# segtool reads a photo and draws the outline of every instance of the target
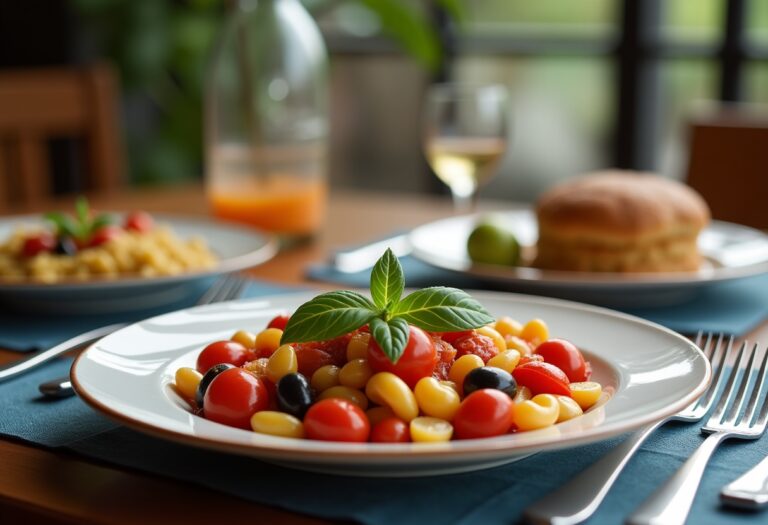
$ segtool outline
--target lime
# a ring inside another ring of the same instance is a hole
[[[520,259],[520,247],[518,241],[512,233],[499,225],[488,223],[481,223],[474,228],[467,241],[467,248],[471,261],[482,263],[514,266],[518,264]]]

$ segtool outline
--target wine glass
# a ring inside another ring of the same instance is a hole
[[[432,85],[428,90],[426,105],[424,147],[429,164],[436,175],[450,188],[456,211],[462,213],[474,210],[478,189],[495,175],[500,160],[506,150],[508,129],[507,118],[508,95],[505,86],[497,84],[474,84],[447,83]]]

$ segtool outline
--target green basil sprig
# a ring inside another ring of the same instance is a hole
[[[88,240],[93,233],[100,228],[113,222],[111,218],[108,214],[100,214],[92,218],[88,203],[85,197],[79,197],[76,202],[75,207],[75,217],[59,212],[52,212],[44,214],[44,218],[53,224],[56,230],[57,237],[69,237],[84,241]]]
[[[406,347],[409,336],[409,324],[434,332],[458,331],[478,328],[494,321],[493,317],[476,301],[465,292],[456,288],[442,287],[425,288],[402,297],[405,282],[402,266],[391,250],[387,249],[383,256],[377,261],[371,273],[370,290],[372,301],[359,293],[351,291],[336,291],[322,294],[301,305],[291,316],[281,339],[281,344],[327,340],[347,333],[368,324],[372,336],[382,350],[393,363],[397,362]]]

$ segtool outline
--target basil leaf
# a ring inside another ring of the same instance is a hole
[[[70,218],[70,217],[58,212],[50,212],[43,215],[43,217],[54,225],[56,229],[57,236],[62,236],[77,237],[77,229]]]
[[[405,280],[402,268],[398,259],[388,247],[383,256],[377,261],[372,270],[370,282],[370,291],[374,302],[379,308],[384,309],[388,308],[399,301],[404,289],[404,284]]]
[[[93,220],[90,226],[91,232],[93,232],[107,225],[112,224],[113,220],[109,215],[105,214],[100,214]]]
[[[402,355],[408,342],[410,331],[409,326],[406,320],[398,317],[385,321],[380,318],[376,317],[370,320],[371,335],[385,355],[387,356],[392,363],[396,363]]]
[[[322,294],[303,304],[292,314],[281,339],[281,344],[287,343],[317,341],[331,339],[347,333],[364,325],[378,314],[372,302],[356,292],[348,291],[337,291]]]
[[[412,293],[395,305],[391,312],[391,316],[402,318],[409,323],[428,331],[454,331],[478,328],[494,321],[493,317],[475,300],[465,292],[456,288],[440,287],[422,289]]]

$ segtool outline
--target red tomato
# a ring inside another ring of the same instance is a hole
[[[438,356],[433,342],[429,335],[420,328],[410,326],[409,340],[403,353],[396,363],[392,363],[379,347],[372,336],[368,348],[368,361],[372,369],[376,372],[388,371],[403,379],[412,389],[421,377],[427,377],[432,375],[438,362]]]
[[[410,442],[410,431],[408,423],[397,417],[389,417],[376,424],[371,430],[370,441],[374,442],[387,443]]]
[[[567,396],[571,397],[568,377],[562,370],[552,364],[540,361],[531,361],[522,365],[518,365],[511,373],[519,386],[525,386],[529,388],[533,395],[544,393]]]
[[[512,424],[512,409],[513,403],[510,397],[499,390],[491,389],[482,389],[474,392],[463,400],[452,422],[454,427],[455,435],[458,439],[467,439],[491,437],[507,433]]]
[[[473,330],[464,330],[466,331],[448,332],[436,333],[435,336],[440,336],[442,339],[450,344],[452,344],[460,338],[464,337],[469,336],[476,332]]]
[[[100,228],[93,233],[89,239],[87,245],[89,247],[94,247],[99,246],[118,237],[123,234],[123,230],[117,226],[108,225]]]
[[[40,253],[45,253],[53,251],[56,247],[56,239],[54,235],[48,232],[44,232],[25,239],[22,249],[22,253],[24,257],[33,257]]]
[[[141,233],[151,231],[154,227],[154,220],[151,215],[143,211],[135,211],[126,216],[124,223],[124,228],[129,231],[133,231]]]
[[[286,314],[282,314],[275,317],[268,323],[267,328],[276,328],[284,331],[290,318],[290,316]]]
[[[300,343],[292,346],[294,346],[298,364],[298,372],[308,378],[319,368],[326,365],[334,364],[334,358],[320,347],[309,343]]]
[[[214,378],[205,393],[203,407],[203,413],[207,419],[238,428],[250,429],[250,418],[256,412],[267,409],[269,405],[269,394],[262,380],[242,368],[233,368],[224,371]]]
[[[589,379],[591,372],[582,354],[576,346],[568,341],[560,339],[551,339],[542,343],[536,348],[535,353],[541,356],[545,362],[555,365],[563,371],[571,382],[583,382]]]
[[[198,372],[205,374],[212,366],[222,363],[227,363],[238,367],[244,364],[249,354],[248,349],[243,345],[234,341],[224,340],[211,343],[204,348],[198,356],[196,367]]]
[[[473,331],[470,334],[459,338],[454,341],[453,345],[457,351],[456,358],[460,357],[467,354],[474,354],[479,356],[486,363],[493,357],[498,354],[498,349],[492,339],[484,335],[478,334]]]
[[[443,340],[439,337],[435,336],[433,340],[438,357],[438,362],[432,376],[440,380],[447,380],[448,378],[449,372],[457,352],[455,348],[450,344]]]
[[[337,398],[329,398],[317,402],[308,409],[303,422],[307,438],[311,439],[327,441],[367,442],[370,432],[370,424],[364,412],[356,405],[348,401]]]

